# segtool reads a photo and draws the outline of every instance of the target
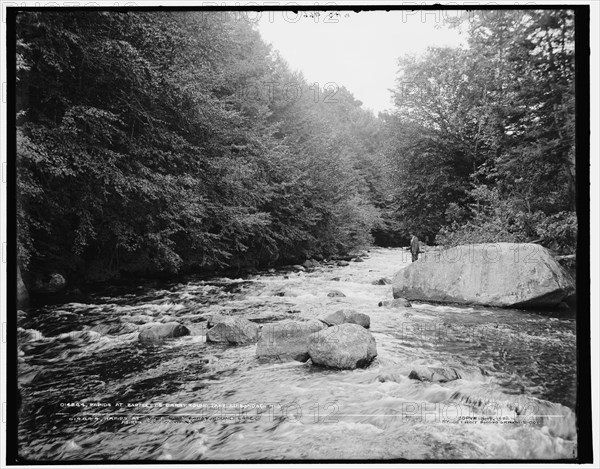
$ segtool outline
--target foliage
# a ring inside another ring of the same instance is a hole
[[[361,123],[372,118],[347,91],[332,105],[306,96],[298,102],[261,93],[251,96],[241,91],[268,83],[309,85],[272,52],[249,23],[232,13],[67,11],[63,12],[21,12],[17,16],[18,216],[19,262],[33,272],[59,271],[80,279],[99,280],[124,274],[172,273],[188,269],[209,269],[290,261],[318,254],[325,256],[344,253],[370,243],[370,231],[378,216],[364,185],[364,160],[374,153],[362,139],[348,138]]]
[[[438,242],[445,244],[493,241],[539,241],[562,252],[574,252],[576,244],[574,118],[574,20],[572,10],[513,10],[490,15],[475,11],[469,26],[469,46],[465,49],[431,48],[421,57],[404,57],[399,62],[400,71],[395,95],[396,107],[394,115],[385,117],[389,144],[385,155],[394,167],[396,216],[405,234],[412,229],[427,237],[438,233]]]

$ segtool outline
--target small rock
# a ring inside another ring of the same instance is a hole
[[[383,307],[397,308],[406,307],[412,307],[411,303],[407,300],[403,298],[396,298],[398,299],[390,300],[386,300],[379,302],[378,306]]]
[[[370,318],[368,315],[349,309],[342,309],[344,310],[339,310],[333,313],[328,313],[317,318],[320,321],[329,326],[334,326],[346,323],[357,324],[365,328],[370,328]]]
[[[304,271],[306,270],[304,266],[300,265],[293,265],[292,268],[293,269],[297,271]]]
[[[400,383],[407,378],[396,372],[381,372],[377,377],[377,381],[382,382],[395,382]]]
[[[299,292],[292,290],[287,290],[283,289],[277,291],[272,295],[274,296],[287,297],[295,297],[299,296]]]
[[[381,278],[372,282],[372,285],[387,285],[392,283],[391,279],[385,278]]]
[[[353,262],[364,262],[364,260],[360,257],[356,257],[358,258],[353,259]]]
[[[345,261],[341,260],[343,261],[338,261],[337,264],[339,266],[348,266],[349,264],[349,262]]]
[[[227,343],[235,345],[252,343],[258,341],[259,326],[256,324],[244,318],[224,317],[211,328],[207,332],[207,342],[212,342]]]
[[[50,279],[48,283],[48,289],[53,292],[57,292],[60,291],[66,287],[66,281],[64,277],[60,274],[56,273],[53,273],[50,277]]]
[[[335,277],[333,278],[329,279],[332,281],[340,281],[340,277]]]
[[[442,383],[459,379],[461,379],[461,377],[457,370],[453,368],[431,367],[420,367],[412,370],[409,375],[409,378],[421,381],[436,382]]]
[[[273,268],[269,268],[268,271],[268,273],[274,273],[277,271]]]
[[[38,278],[35,280],[33,290],[37,293],[57,293],[65,289],[67,284],[65,279],[62,275],[57,273],[54,273],[49,276],[48,282]]]
[[[340,369],[352,369],[368,366],[377,355],[377,352],[375,340],[371,333],[364,328],[356,324],[342,324],[340,325],[331,327],[310,335],[308,352],[313,364],[325,366]]]
[[[326,295],[329,297],[346,297],[346,295],[342,292],[338,290],[332,290]]]
[[[158,323],[149,325],[140,332],[139,337],[139,341],[146,343],[158,343],[163,341],[168,338],[172,338],[190,335],[190,331],[187,327],[175,322],[160,324]]]

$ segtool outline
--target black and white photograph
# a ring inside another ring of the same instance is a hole
[[[3,320],[5,452],[1,465],[281,463],[513,463],[598,464],[597,390],[598,306],[590,252],[591,214],[598,209],[589,164],[596,165],[598,82],[590,84],[590,60],[597,66],[597,43],[590,43],[590,21],[598,21],[598,5],[584,3],[424,4],[248,3],[93,2],[89,5],[3,2],[6,162],[3,167],[6,288]]]

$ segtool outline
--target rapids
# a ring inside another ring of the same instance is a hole
[[[130,290],[115,287],[88,295],[84,301],[36,308],[18,318],[20,410],[19,455],[24,461],[112,460],[405,459],[485,459],[574,458],[577,450],[575,413],[576,369],[575,318],[561,313],[414,303],[412,308],[392,309],[378,306],[379,301],[391,298],[391,285],[371,285],[377,278],[389,277],[410,262],[408,253],[399,249],[373,248],[363,262],[350,262],[349,267],[323,266],[304,272],[279,271],[236,278],[210,278],[188,277],[168,283],[147,283]],[[378,356],[368,368],[348,371],[317,368],[309,363],[259,361],[255,356],[256,345],[234,347],[205,343],[206,317],[213,313],[241,316],[261,324],[296,318],[310,318],[342,308],[352,308],[371,316],[371,331],[377,342]],[[193,334],[150,347],[137,341],[138,330],[144,323],[178,321],[191,329]],[[407,378],[413,366],[454,366],[463,378],[445,383],[421,382]],[[347,297],[330,298],[327,292],[340,289]]]

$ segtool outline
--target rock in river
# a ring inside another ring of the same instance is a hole
[[[332,290],[326,295],[329,297],[345,297],[346,295],[342,292],[338,290]]]
[[[227,343],[235,345],[253,343],[258,340],[259,325],[243,318],[222,316],[216,319],[215,326],[207,330],[207,342],[216,342]]]
[[[276,358],[283,361],[292,360],[304,362],[309,359],[308,351],[310,335],[327,327],[323,322],[315,320],[305,322],[297,321],[284,321],[273,324],[264,324],[259,334],[259,338],[256,351],[257,358]]]
[[[408,377],[411,379],[422,381],[437,382],[442,383],[459,379],[461,379],[461,376],[456,369],[452,368],[434,367],[420,367],[412,370],[411,371]]]
[[[150,324],[142,330],[139,335],[139,341],[146,343],[158,343],[168,338],[172,338],[189,335],[190,331],[188,328],[176,322],[172,322],[168,323],[160,323]]]
[[[554,260],[548,250],[536,244],[491,243],[459,246],[423,256],[396,274],[393,280],[393,294],[395,298],[403,297],[408,299],[447,303],[476,304],[493,306],[522,308],[535,307],[550,307],[556,305],[574,292],[574,282],[567,272]]]
[[[409,301],[404,298],[395,298],[397,299],[390,300],[386,300],[379,302],[378,306],[383,307],[395,308],[408,307],[412,307],[412,305]]]
[[[310,336],[309,347],[308,352],[313,364],[342,369],[352,369],[368,366],[377,355],[376,343],[372,334],[363,327],[356,324],[342,324],[340,325],[331,327],[315,333]]]
[[[387,285],[393,283],[391,282],[393,281],[388,278],[383,277],[379,279],[372,282],[372,285]]]
[[[357,311],[349,309],[343,309],[335,312],[325,314],[318,317],[318,320],[329,326],[334,326],[347,323],[357,324],[365,328],[370,328],[370,317],[366,314],[357,312]]]

